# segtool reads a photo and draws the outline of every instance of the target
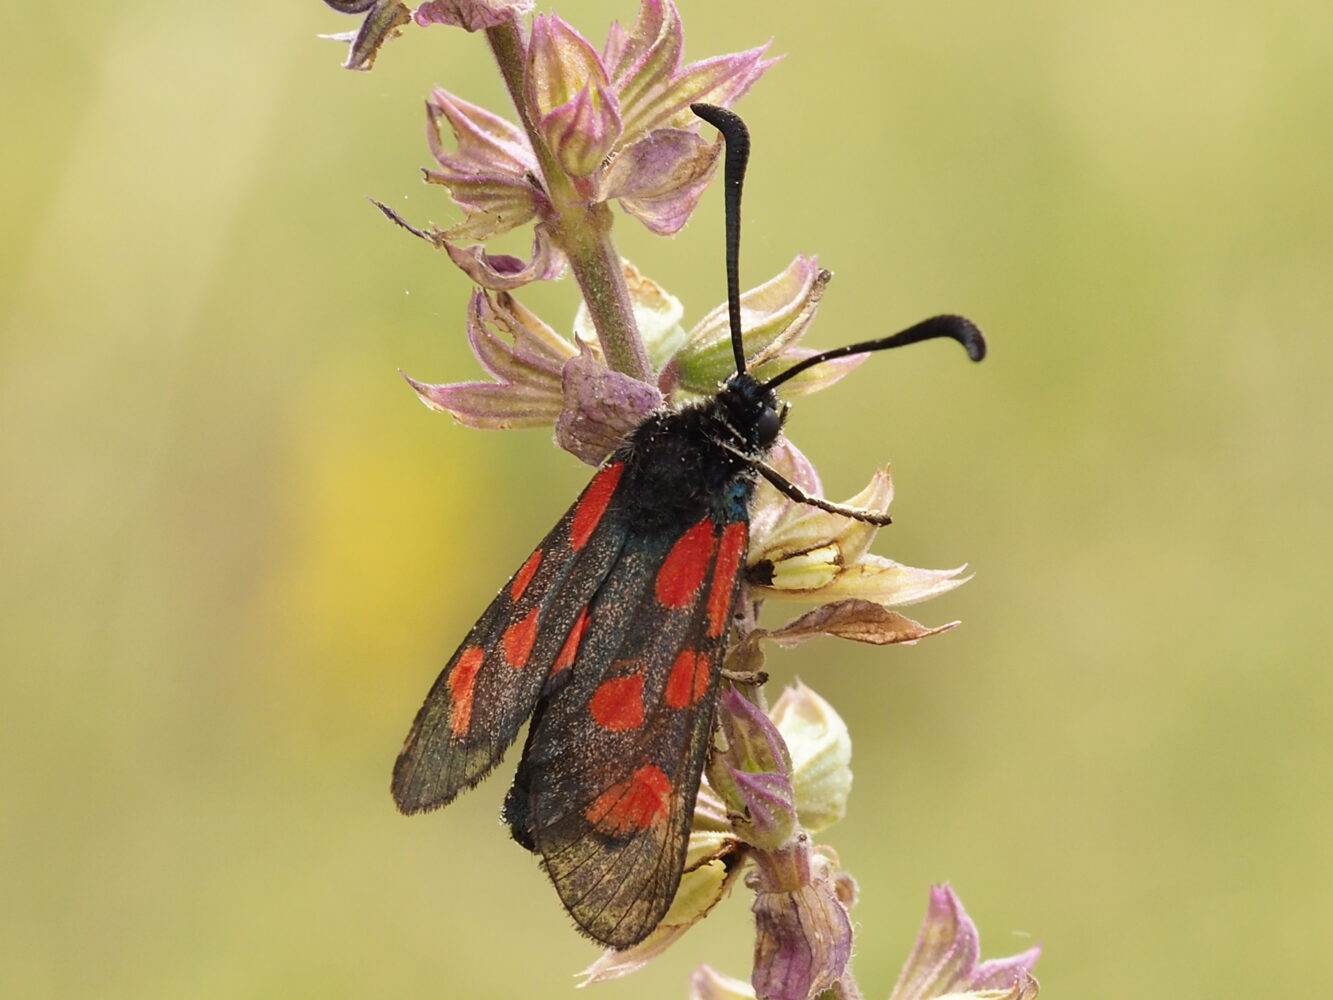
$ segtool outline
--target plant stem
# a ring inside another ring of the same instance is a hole
[[[608,365],[613,369],[651,383],[653,374],[634,316],[633,305],[618,254],[611,238],[612,215],[606,203],[589,203],[562,168],[533,119],[524,91],[525,48],[517,23],[512,21],[486,30],[490,46],[538,162],[552,207],[551,217],[543,221],[554,243],[566,254],[586,304]]]
[[[553,238],[567,255],[598,335],[607,362],[610,367],[645,382],[653,381],[652,370],[634,316],[633,307],[620,258],[611,238],[612,215],[608,205],[601,203],[592,205],[574,205],[564,212],[551,230]]]

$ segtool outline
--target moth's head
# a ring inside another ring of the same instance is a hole
[[[719,397],[725,409],[731,412],[733,426],[751,429],[753,444],[766,451],[772,446],[781,432],[787,418],[787,405],[778,398],[775,391],[745,371],[733,375],[728,378]]]

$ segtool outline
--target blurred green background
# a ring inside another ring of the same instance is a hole
[[[848,819],[825,835],[861,883],[857,969],[867,997],[885,996],[914,937],[930,882],[952,880],[995,957],[1042,942],[1044,996],[1090,998],[1275,995],[1307,990],[1333,940],[1329,647],[1333,269],[1333,7],[1310,2],[1160,3],[682,3],[691,59],[772,40],[785,58],[739,106],[756,135],[745,217],[747,285],[809,251],[837,273],[809,343],[829,347],[956,309],[988,330],[993,356],[975,369],[956,350],[930,346],[873,360],[834,390],[796,406],[789,428],[841,497],[860,487],[875,462],[893,461],[899,496],[877,550],[918,566],[973,565],[977,579],[915,615],[965,626],[917,647],[876,650],[825,641],[771,659],[778,683],[799,674],[843,711],[855,736],[857,787]],[[10,997],[561,997],[596,950],[574,934],[543,876],[496,823],[504,776],[426,819],[397,817],[387,793],[389,768],[421,696],[467,626],[589,475],[540,430],[502,435],[466,430],[420,406],[394,370],[435,382],[476,377],[460,326],[468,287],[445,259],[383,221],[364,196],[383,198],[416,220],[449,218],[442,192],[423,187],[422,96],[436,82],[500,111],[507,108],[480,38],[439,28],[389,45],[371,75],[342,71],[343,47],[314,36],[354,26],[316,2],[19,6],[10,12],[0,302],[2,521],[0,979]],[[680,238],[658,241],[621,215],[620,249],[687,302],[690,323],[722,297],[721,204],[714,190]],[[740,891],[658,964],[598,996],[680,999],[698,961],[749,974],[748,901]],[[557,8],[592,38],[636,13],[634,0],[578,0]],[[561,326],[573,315],[576,291],[568,280],[524,297]]]

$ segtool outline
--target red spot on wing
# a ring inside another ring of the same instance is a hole
[[[572,665],[577,654],[583,635],[588,623],[589,613],[587,606],[585,606],[570,631],[566,640],[552,666],[550,673],[554,674],[566,669]]]
[[[628,676],[610,678],[600,684],[589,703],[589,711],[596,723],[604,728],[614,731],[626,731],[636,729],[642,724],[644,716],[643,690],[644,678],[641,673]]]
[[[517,669],[525,666],[536,638],[539,608],[534,607],[524,618],[508,626],[503,633],[501,642],[504,656],[509,665]]]
[[[711,638],[722,635],[728,623],[727,619],[731,610],[735,581],[748,539],[748,525],[744,522],[733,522],[724,529],[719,543],[712,583],[707,605],[708,623],[707,633]]]
[[[602,833],[612,836],[627,836],[648,828],[668,812],[667,800],[672,788],[671,779],[656,765],[645,765],[636,769],[629,778],[610,787],[595,799],[585,812],[585,817]]]
[[[655,582],[655,596],[661,604],[670,608],[679,608],[690,602],[706,575],[711,562],[715,539],[713,522],[705,517],[689,529],[675,542],[658,571]]]
[[[510,596],[513,601],[518,601],[533,578],[542,560],[543,550],[539,548],[534,551],[515,576],[510,587]]]
[[[623,470],[623,463],[617,462],[599,471],[583,494],[574,512],[570,530],[570,545],[576,551],[583,547],[600,521],[616,489]]]
[[[665,687],[664,698],[669,707],[681,709],[697,704],[707,691],[710,680],[710,664],[707,656],[695,650],[683,649],[674,662]]]
[[[484,651],[479,647],[471,647],[463,652],[455,663],[447,682],[450,690],[452,711],[450,727],[453,737],[459,737],[465,734],[469,728],[476,677],[485,657]]]

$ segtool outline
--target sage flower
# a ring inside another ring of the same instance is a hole
[[[725,316],[725,304],[712,310],[688,332],[682,327],[683,305],[629,262],[621,264],[646,352],[656,372],[655,384],[610,369],[586,309],[581,307],[574,321],[572,338],[560,334],[507,291],[476,290],[469,305],[466,329],[475,356],[494,381],[433,384],[407,378],[426,406],[449,413],[468,426],[489,429],[553,426],[558,444],[587,463],[596,466],[656,407],[700,398],[716,366],[719,316]],[[813,258],[798,256],[778,275],[741,296],[746,321],[745,348],[760,360],[757,372],[779,372],[808,353],[795,345],[811,323],[829,276]],[[791,395],[814,392],[835,382],[863,360],[858,356],[819,366],[811,378],[795,378],[783,389]]]
[[[1038,994],[1038,984],[1031,972],[1042,950],[1038,946],[1009,957],[981,962],[978,930],[949,885],[932,886],[926,916],[916,943],[888,1000],[932,1000],[946,996],[954,1000],[1033,1000]]]
[[[529,281],[552,276],[562,268],[567,251],[559,226],[575,207],[587,211],[614,200],[656,234],[675,234],[688,219],[714,171],[721,147],[698,136],[699,121],[688,109],[693,101],[729,105],[742,96],[775,60],[763,56],[768,46],[683,64],[683,28],[671,0],[642,0],[637,22],[629,32],[614,24],[600,52],[557,14],[534,17],[524,76],[524,106],[550,157],[541,155],[524,129],[440,87],[427,101],[428,141],[438,166],[426,171],[426,180],[445,186],[465,218],[449,228],[408,229],[449,252],[475,282],[494,289],[513,289],[515,273]],[[480,247],[463,253],[465,241],[486,241],[535,219],[536,233],[532,257],[517,266],[512,258],[492,258]],[[427,5],[417,11],[439,20],[440,5]],[[445,125],[454,138],[452,149],[444,140]],[[493,7],[475,0],[470,6]]]
[[[1040,985],[1031,973],[1042,951],[1038,946],[1006,958],[981,961],[977,928],[948,884],[932,887],[927,913],[915,945],[888,1000],[1036,1000]],[[756,996],[787,996],[782,985],[748,984],[723,974],[707,965],[701,965],[691,977],[689,1000],[755,1000]],[[859,992],[843,989],[841,984],[833,984],[834,996],[860,996]]]
[[[533,0],[425,0],[414,11],[398,0],[325,0],[335,10],[363,17],[360,29],[338,37],[351,44],[347,66],[369,70],[382,44],[410,25],[462,27],[490,45],[516,110],[512,120],[437,87],[427,99],[428,183],[444,187],[458,213],[451,225],[417,227],[381,203],[383,214],[446,254],[478,286],[468,303],[465,331],[485,378],[434,385],[405,376],[424,404],[476,428],[550,427],[559,447],[596,466],[653,412],[711,398],[736,369],[727,304],[723,302],[687,330],[685,305],[618,255],[610,236],[613,201],[657,235],[674,235],[688,220],[718,164],[723,142],[702,139],[692,103],[730,107],[774,63],[765,46],[686,63],[682,23],[672,0],[642,0],[632,28],[613,23],[600,48],[556,14],[533,14]],[[832,849],[812,839],[844,816],[852,783],[850,737],[836,710],[802,683],[788,688],[766,712],[761,688],[765,641],[791,647],[823,635],[876,644],[912,643],[957,625],[922,626],[893,608],[933,597],[964,583],[963,569],[914,569],[870,552],[878,525],[803,502],[774,489],[765,477],[778,472],[808,498],[824,492],[814,465],[781,435],[756,474],[745,562],[716,705],[715,743],[704,769],[678,888],[663,919],[630,949],[608,950],[584,971],[585,983],[615,978],[640,968],[700,921],[741,881],[752,890],[756,940],[749,985],[702,966],[690,982],[694,1000],[807,1000],[826,991],[839,1000],[860,998],[850,967],[856,885]],[[925,925],[889,1000],[1033,1000],[1037,986],[1030,972],[1040,950],[980,963],[976,929],[948,886],[933,888]],[[740,294],[741,348],[748,372],[762,384],[816,353],[800,345],[833,275],[810,256],[797,255],[780,274]],[[515,292],[531,282],[555,279],[569,267],[584,298],[569,327],[548,322],[521,303]],[[827,360],[780,382],[784,400],[831,386],[867,359],[864,353]],[[843,506],[885,512],[894,496],[887,465]],[[817,606],[778,626],[759,627],[759,609],[770,598],[799,599]],[[526,258],[492,251],[487,242],[532,224],[532,243]]]
[[[495,27],[529,13],[533,6],[532,0],[428,0],[416,9],[412,16],[416,24],[424,26],[435,24],[457,26],[470,32]]]

